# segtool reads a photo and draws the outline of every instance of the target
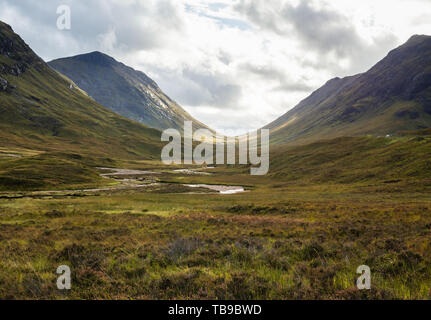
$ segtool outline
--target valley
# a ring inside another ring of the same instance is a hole
[[[317,160],[309,159],[307,148],[319,149],[312,145],[290,149],[288,158],[273,150],[270,177],[250,176],[248,167],[230,166],[176,168],[162,165],[157,161],[119,161],[110,167],[90,166],[103,181],[96,190],[84,190],[81,185],[74,190],[18,191],[2,193],[0,200],[0,268],[1,296],[6,298],[81,299],[431,299],[431,176],[418,161],[418,172],[404,166],[412,164],[408,159],[422,148],[427,153],[431,148],[431,136],[426,136],[385,139],[385,144],[374,137],[364,145],[363,138],[349,141],[350,151],[337,140],[323,142]],[[380,166],[374,161],[374,175],[365,152],[363,158],[349,159],[349,154],[358,154],[358,150],[382,153],[385,145],[388,159],[398,158],[399,172],[393,177],[384,157]],[[56,267],[62,264],[71,265],[73,290],[65,294],[55,289]],[[371,291],[358,291],[355,286],[357,267],[363,264],[371,266],[373,286]],[[200,186],[209,185],[245,186],[247,193],[223,194]],[[295,178],[296,171],[301,169],[290,157],[311,171]],[[329,164],[338,162],[339,174],[335,174]],[[207,174],[190,174],[190,170]],[[284,167],[277,165],[282,158]],[[344,175],[342,169],[352,174]]]
[[[264,184],[249,180],[250,192],[231,195],[222,195],[202,190],[199,195],[176,183],[151,187],[68,193],[37,198],[0,199],[0,271],[0,296],[4,298],[73,299],[430,299],[431,200],[429,186],[410,185],[406,188],[404,182],[354,185],[342,184],[294,185],[282,180]],[[55,287],[57,265],[71,265],[73,291],[61,293]],[[365,263],[372,268],[372,291],[358,291],[355,286],[356,268]],[[221,168],[214,179],[245,184],[248,175],[227,176]],[[205,176],[193,177],[180,175],[170,178],[181,183],[214,182]]]
[[[144,74],[130,68],[99,52],[56,60],[47,65],[7,24],[0,24],[0,299],[219,299],[223,300],[358,299],[431,299],[431,119],[429,108],[431,81],[429,75],[430,37],[416,35],[367,72],[353,77],[333,79],[283,116],[266,127],[271,130],[267,175],[251,176],[252,160],[236,165],[165,165],[161,158],[163,146],[161,129],[171,126],[177,128],[191,117]],[[72,289],[64,292],[56,287],[57,267],[61,265],[70,266]],[[372,290],[358,290],[356,268],[368,265],[372,273]],[[134,92],[133,100],[125,99],[124,92]],[[198,122],[191,129],[206,127]]]

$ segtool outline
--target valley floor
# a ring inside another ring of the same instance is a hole
[[[165,183],[147,188],[65,192],[44,197],[35,197],[25,192],[8,193],[0,201],[0,299],[285,299],[431,299],[431,194],[421,188],[398,186],[397,182],[378,185],[309,185],[261,182],[247,175],[233,175],[221,170],[210,170],[213,175],[172,174],[162,173],[153,178]],[[245,185],[248,192],[224,196],[206,189],[191,190],[182,184],[190,183],[222,184]],[[69,265],[72,272],[72,290],[64,292],[58,290],[56,268],[61,265]],[[357,267],[368,264],[372,273],[372,290],[356,290]],[[141,176],[147,183],[151,183],[146,176]]]

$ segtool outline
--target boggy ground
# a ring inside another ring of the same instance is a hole
[[[398,182],[367,185],[326,184],[308,185],[278,182],[214,170],[213,176],[163,175],[160,179],[172,182],[158,188],[106,191],[89,194],[68,194],[55,198],[0,199],[0,298],[7,299],[264,299],[431,299],[431,195],[421,187],[402,185]],[[234,195],[206,194],[191,194],[175,183],[218,183],[222,181],[235,185],[247,185],[250,192]],[[72,290],[65,293],[56,288],[56,268],[64,264],[70,266],[72,273]],[[369,292],[356,290],[357,266],[369,265],[372,272],[372,288]]]

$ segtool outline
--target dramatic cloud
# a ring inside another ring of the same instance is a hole
[[[392,48],[403,43],[413,34],[431,34],[431,3],[427,0],[330,0],[147,0],[46,0],[42,1],[24,0],[0,0],[0,19],[10,24],[42,58],[46,60],[98,50],[107,53],[118,60],[146,73],[156,81],[164,91],[198,119],[228,134],[234,134],[261,127],[287,111],[329,79],[365,71],[384,56]],[[57,7],[63,4],[71,6],[72,30],[57,30]]]
[[[269,6],[265,0],[241,0],[234,8],[251,20],[260,30],[271,31],[280,36],[296,40],[304,52],[312,52],[318,55],[320,63],[313,67],[318,68],[326,68],[330,65],[335,69],[359,72],[365,67],[369,67],[371,62],[375,62],[376,57],[383,55],[397,43],[395,35],[389,32],[379,34],[367,39],[360,36],[353,21],[324,2],[316,2],[305,0],[300,0],[296,5],[289,1],[273,0]],[[310,61],[304,61],[304,66],[311,65]],[[341,65],[336,65],[339,61],[343,61]]]

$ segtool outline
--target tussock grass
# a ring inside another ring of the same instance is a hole
[[[0,199],[0,298],[9,299],[308,299],[431,299],[431,202],[427,153],[430,145],[427,140],[415,140],[410,137],[391,139],[378,139],[365,137],[340,139],[292,149],[281,149],[273,155],[270,175],[263,177],[251,177],[247,167],[217,167],[209,177],[171,174],[157,162],[117,160],[60,152],[32,154],[0,161],[0,175],[38,182],[42,188],[69,188],[72,182],[78,185],[100,183],[96,166],[120,166],[145,170],[164,169],[156,178],[170,183],[151,188],[99,192],[95,194],[71,193],[60,198],[40,198]],[[182,183],[225,184],[247,186],[248,192],[234,195],[222,195],[214,193],[192,194]],[[56,268],[64,263],[72,268],[72,290],[65,294],[56,289]],[[355,284],[357,267],[364,264],[370,266],[372,273],[372,291],[357,291]],[[339,173],[327,174],[336,167]]]
[[[411,194],[337,193],[334,185],[332,192],[306,191],[299,193],[278,190],[258,189],[249,194],[227,196],[213,195],[162,194],[143,192],[79,198],[34,200],[24,199],[10,201],[0,200],[0,282],[0,297],[7,298],[153,299],[430,299],[431,287],[431,202],[428,196],[416,197],[414,202],[410,201]],[[65,298],[55,287],[55,270],[60,263],[71,266],[73,289]],[[362,292],[355,290],[356,268],[363,264],[370,265],[372,272],[372,291]]]

